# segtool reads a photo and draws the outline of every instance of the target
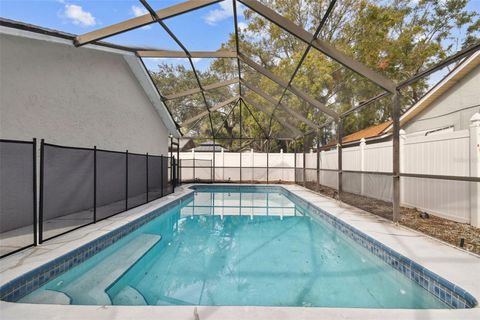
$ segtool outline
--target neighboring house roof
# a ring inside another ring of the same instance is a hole
[[[195,152],[211,152],[215,150],[217,151],[215,152],[220,152],[221,150],[225,151],[229,151],[227,149],[220,144],[216,143],[215,143],[212,141],[207,141],[202,143],[198,146],[194,148]]]
[[[376,125],[371,126],[364,129],[343,137],[342,139],[342,143],[347,143],[361,140],[363,138],[367,139],[380,136],[384,131],[385,129],[389,127],[392,122],[391,120],[390,120],[383,123]]]
[[[376,138],[381,136],[385,130],[393,121],[390,120],[383,123],[371,126],[361,130],[345,136],[342,139],[342,144],[346,144],[360,141],[363,138],[367,139],[372,138]],[[325,145],[320,148],[322,150],[327,150],[333,147],[337,144],[336,140]]]
[[[451,88],[471,71],[479,65],[480,65],[480,51],[477,51],[452,70],[451,72],[432,88],[416,103],[405,112],[400,119],[401,127],[413,119],[424,110],[428,108],[432,103]],[[383,123],[369,127],[346,136],[342,138],[342,144],[356,142],[360,141],[363,138],[368,139],[377,138],[391,134],[393,128],[391,119]],[[326,149],[330,148],[336,144],[336,140],[322,147],[322,149]]]
[[[181,152],[190,150],[193,148],[195,148],[195,144],[193,140],[191,139],[180,139],[179,143],[179,147]],[[177,147],[174,143],[173,147],[173,151],[177,151]]]
[[[181,133],[178,130],[177,125],[170,113],[168,109],[162,101],[158,90],[151,78],[141,59],[137,57],[134,51],[130,48],[101,41],[99,41],[94,44],[90,44],[83,47],[89,49],[109,52],[115,54],[122,55],[140,84],[155,109],[159,114],[168,131],[176,137],[180,137]],[[51,42],[74,46],[73,41],[76,35],[33,25],[3,18],[0,18],[0,34],[4,34]]]

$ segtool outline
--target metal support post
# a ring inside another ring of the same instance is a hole
[[[266,174],[267,180],[267,185],[269,182],[269,159],[270,143],[270,139],[268,139],[267,142],[267,170]]]
[[[296,150],[297,152],[296,139],[293,140],[294,146],[294,183],[298,182],[297,181],[296,169],[297,155]]]
[[[212,162],[211,177],[211,181],[212,183],[215,182],[215,166],[216,150],[215,137],[213,137],[213,153]]]
[[[306,143],[305,134],[303,137],[303,186],[306,187]]]
[[[342,181],[342,145],[343,127],[342,118],[338,118],[340,119],[337,122],[337,151],[338,159],[337,157],[338,162],[337,167],[338,177],[337,175],[338,180],[337,184],[338,188],[338,200],[342,199],[341,198],[341,194],[343,190]]]
[[[320,137],[317,131],[317,139],[316,162],[316,191],[319,191],[320,170]]]
[[[393,193],[393,220],[396,224],[400,219],[400,154],[400,143],[399,139],[400,133],[400,92],[397,90],[394,94],[392,100],[392,109],[393,131]]]

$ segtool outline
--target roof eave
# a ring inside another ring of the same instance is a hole
[[[435,101],[452,87],[459,81],[464,77],[480,63],[480,51],[477,51],[463,61],[425,94],[424,96],[405,112],[400,118],[400,122],[401,126],[405,125],[412,120],[419,114],[430,106]],[[433,98],[431,101],[427,101],[427,99],[436,93],[441,89],[448,84],[452,84],[447,88],[438,96]],[[393,123],[383,130],[383,132],[392,132],[393,128]],[[459,75],[464,69],[470,67],[472,67],[464,74]],[[416,113],[412,115],[415,111]]]

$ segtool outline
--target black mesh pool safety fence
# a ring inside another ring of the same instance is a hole
[[[147,200],[150,201],[154,199],[157,199],[163,196],[163,193],[168,194],[168,192],[164,192],[162,182],[162,178],[164,173],[163,168],[164,156],[148,156],[147,166],[148,166],[147,182],[148,186]]]
[[[126,163],[126,152],[116,152],[101,150],[96,150],[96,219],[101,220],[121,212],[125,211],[126,205],[126,184],[125,182],[127,178]]]
[[[3,257],[33,245],[36,244],[37,233],[36,224],[36,140],[30,141],[2,140],[0,142],[0,257]]]
[[[128,166],[128,171],[127,200],[127,209],[133,208],[138,206],[147,202],[147,191],[148,193],[147,184],[147,159],[146,155],[136,154],[128,154],[127,160]]]
[[[169,168],[171,160],[169,157],[104,150],[93,148],[83,148],[69,147],[49,144],[41,142],[41,159],[40,163],[41,181],[40,185],[39,240],[41,242],[144,204],[174,192],[174,186]]]
[[[40,242],[44,239],[50,238],[77,228],[94,222],[94,156],[93,150],[84,148],[73,148],[53,145],[42,143],[41,162],[41,185],[40,230]]]

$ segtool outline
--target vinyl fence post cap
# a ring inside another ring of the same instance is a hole
[[[471,124],[470,126],[474,127],[476,126],[480,126],[480,113],[478,112],[474,114],[470,119]]]

